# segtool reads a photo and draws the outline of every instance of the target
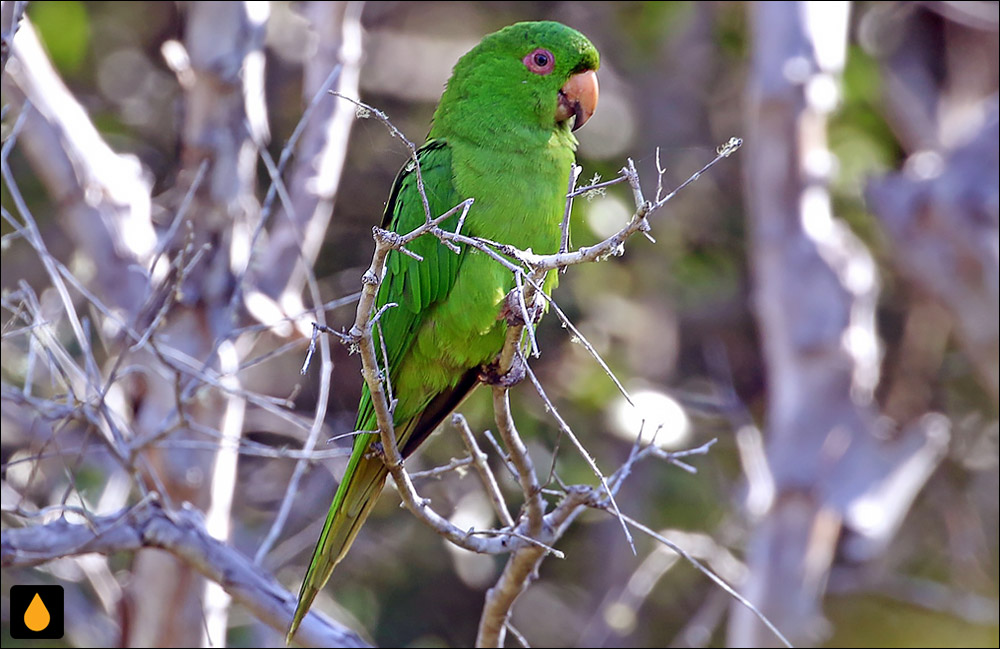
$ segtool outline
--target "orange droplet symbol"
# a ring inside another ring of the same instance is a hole
[[[28,629],[35,632],[39,632],[45,629],[49,624],[51,619],[50,614],[37,592],[25,612],[24,617],[24,622]]]

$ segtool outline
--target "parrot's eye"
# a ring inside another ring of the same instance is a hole
[[[532,72],[539,75],[547,75],[552,72],[554,65],[554,56],[549,50],[542,48],[538,48],[523,58],[524,65]]]

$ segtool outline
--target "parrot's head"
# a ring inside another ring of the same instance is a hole
[[[515,23],[487,36],[457,62],[434,118],[433,135],[459,134],[466,137],[489,137],[505,141],[519,137],[548,138],[555,131],[574,131],[582,127],[595,111],[598,98],[597,70],[599,66],[599,54],[588,39],[576,30],[555,21]]]

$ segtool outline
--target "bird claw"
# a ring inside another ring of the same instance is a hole
[[[524,359],[518,354],[515,354],[511,365],[506,373],[501,373],[498,362],[494,362],[483,366],[480,371],[479,379],[482,383],[493,386],[500,386],[509,388],[521,382],[526,376],[526,367]]]
[[[529,319],[532,324],[537,324],[543,314],[544,308],[544,304],[543,299],[536,295],[532,304],[523,306],[522,290],[516,287],[507,294],[500,312],[497,317],[498,320],[505,320],[509,326],[515,326],[527,324],[524,317],[526,311]]]
[[[386,456],[381,441],[377,440],[374,440],[370,443],[364,458],[375,458],[382,459]]]

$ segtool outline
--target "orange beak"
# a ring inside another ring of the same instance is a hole
[[[558,95],[558,102],[556,110],[556,122],[562,122],[572,117],[576,118],[571,130],[575,131],[583,126],[595,112],[599,94],[599,87],[596,73],[592,69],[587,71],[575,74],[562,87]]]

